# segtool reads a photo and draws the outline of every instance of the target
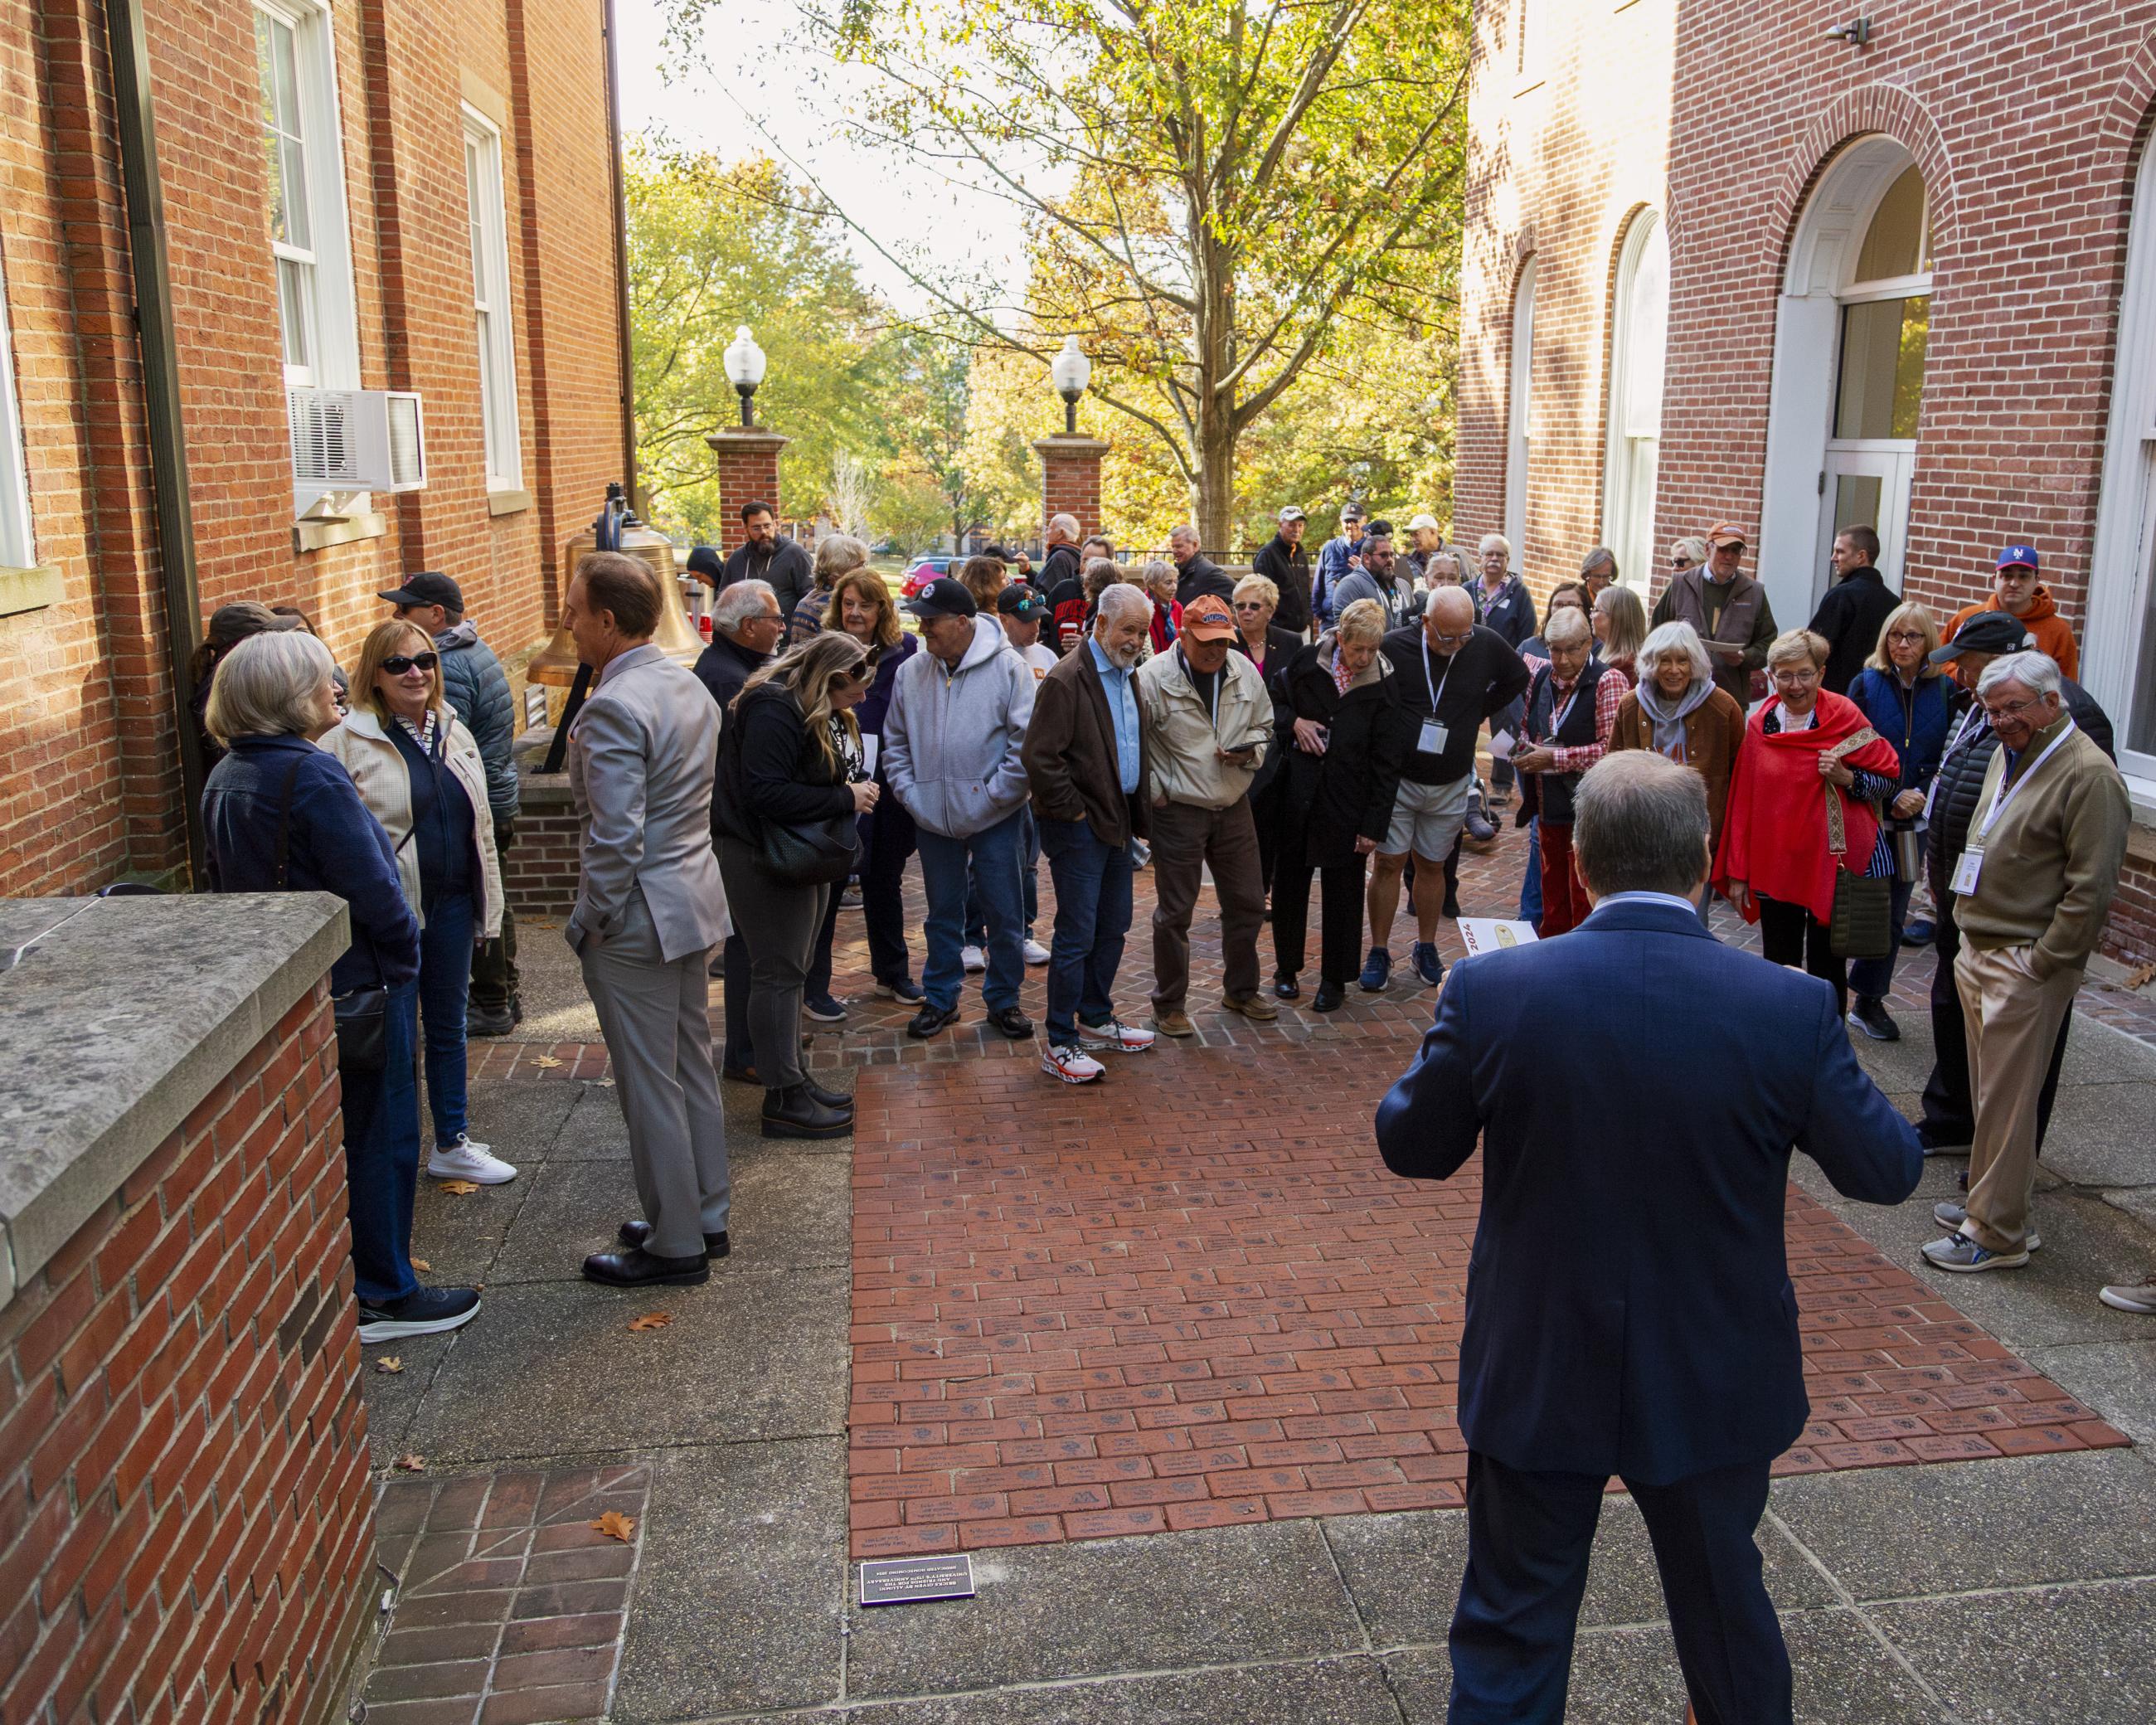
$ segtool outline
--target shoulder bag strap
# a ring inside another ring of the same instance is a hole
[[[1846,836],[1842,797],[1839,788],[1822,778],[1821,783],[1825,795],[1830,853],[1839,856],[1846,855]],[[1839,762],[1853,752],[1878,740],[1876,732],[1867,725],[1825,751],[1826,757]]]
[[[293,794],[298,773],[305,762],[305,756],[295,753],[283,782],[280,793],[279,818],[275,845],[274,891],[288,891],[289,831]]]

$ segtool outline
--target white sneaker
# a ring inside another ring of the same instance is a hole
[[[453,1147],[435,1148],[428,1158],[427,1171],[431,1177],[447,1179],[464,1179],[486,1185],[506,1183],[517,1177],[517,1168],[490,1154],[490,1146],[471,1140],[466,1134]]]
[[[1045,1052],[1041,1064],[1043,1070],[1058,1077],[1066,1084],[1079,1085],[1099,1081],[1104,1076],[1105,1066],[1073,1045],[1055,1046],[1051,1045]]]
[[[1029,935],[1023,942],[1022,949],[1024,962],[1029,965],[1039,965],[1049,963],[1051,955],[1049,948]]]
[[[1081,1021],[1078,1026],[1080,1041],[1084,1047],[1113,1049],[1119,1052],[1134,1054],[1151,1050],[1158,1039],[1154,1031],[1123,1025],[1119,1019],[1111,1019],[1102,1024],[1089,1024]]]
[[[968,973],[978,973],[985,971],[987,965],[986,954],[982,947],[968,944],[962,948],[962,963],[963,970]]]

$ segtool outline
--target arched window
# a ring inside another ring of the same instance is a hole
[[[1616,552],[1624,579],[1644,591],[1654,558],[1655,506],[1669,305],[1670,264],[1666,229],[1656,210],[1643,209],[1630,224],[1620,256],[1613,311],[1604,488],[1604,542]]]
[[[2082,678],[2106,711],[2125,718],[2119,734],[2121,768],[2133,779],[2156,780],[2156,146],[2144,146],[2131,219],[2126,282],[2119,314],[2110,421],[2090,575],[2090,619],[2084,639]]]
[[[1898,587],[1918,438],[1933,287],[1928,188],[1910,151],[1894,139],[1874,134],[1847,146],[1824,172],[1799,218],[1778,316],[1758,567],[1777,616],[1809,615],[1831,579],[1829,556],[1836,527],[1862,523],[1881,537],[1880,568]]]
[[[1527,493],[1531,454],[1532,373],[1536,264],[1532,256],[1522,264],[1517,284],[1512,326],[1503,532],[1512,546],[1516,569],[1524,569],[1526,559]]]

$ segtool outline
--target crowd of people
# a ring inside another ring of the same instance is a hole
[[[717,1076],[761,1087],[767,1137],[829,1138],[852,1129],[852,1098],[815,1082],[802,1060],[804,1029],[846,1019],[832,990],[832,948],[843,911],[860,910],[875,993],[914,1008],[906,1034],[927,1042],[960,1021],[970,976],[992,1033],[1039,1045],[1044,1073],[1073,1086],[1102,1082],[1111,1060],[1193,1034],[1192,925],[1209,875],[1217,900],[1220,1010],[1268,1023],[1291,1001],[1324,1014],[1394,983],[1393,933],[1405,898],[1412,985],[1441,985],[1440,923],[1458,916],[1462,848],[1491,845],[1507,815],[1529,835],[1517,916],[1547,941],[1581,925],[1594,906],[1573,842],[1580,785],[1601,761],[1637,751],[1682,765],[1702,785],[1710,862],[1693,915],[1757,922],[1766,957],[1825,980],[1848,1028],[1876,1040],[1900,1034],[1887,1002],[1902,947],[1937,942],[1931,1011],[1938,1055],[1918,1130],[1928,1152],[1969,1151],[1970,1174],[1924,1255],[1947,1271],[2007,1270],[2028,1262],[2030,1197],[2076,984],[2102,929],[2126,839],[2127,804],[2104,716],[2070,678],[2074,643],[2023,546],[2003,552],[1989,598],[1945,620],[1886,586],[1871,529],[1852,525],[1834,542],[1838,578],[1806,629],[1779,629],[1741,531],[1724,522],[1670,547],[1671,577],[1650,615],[1607,547],[1592,547],[1537,609],[1502,535],[1455,547],[1426,514],[1396,530],[1351,503],[1314,556],[1292,506],[1245,574],[1221,567],[1180,527],[1159,557],[1131,557],[1058,515],[1038,573],[993,547],[898,601],[858,538],[827,535],[811,554],[778,536],[759,503],[733,556],[691,555],[711,590],[711,643],[690,674],[651,645],[660,598],[644,564],[608,552],[581,562],[564,616],[598,681],[569,737],[570,783],[588,835],[569,930],[612,1056],[644,1212],[586,1272],[606,1283],[701,1281],[726,1245],[727,1173]],[[424,1065],[434,1176],[503,1182],[516,1172],[469,1132],[465,1038],[506,1031],[520,1012],[501,863],[516,814],[506,684],[449,578],[429,572],[394,590],[348,684],[300,619],[235,605],[213,617],[203,680],[212,880],[223,891],[316,884],[352,904],[355,939],[336,975],[365,1334],[377,1340],[466,1321],[477,1296],[414,1284],[407,1250],[421,1127],[413,1065]],[[1116,992],[1138,870],[1153,869],[1152,987],[1142,1018]],[[724,1040],[715,1072],[704,1019],[710,978],[722,979]],[[1036,1028],[1019,999],[1027,967],[1045,967],[1046,1024]],[[903,884],[916,855],[927,912],[909,927]],[[2111,1303],[2156,1310],[2156,1291],[2112,1288]],[[1040,926],[1041,861],[1055,885],[1052,924]]]

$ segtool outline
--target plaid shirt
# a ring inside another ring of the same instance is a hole
[[[1551,771],[1561,773],[1584,772],[1604,757],[1623,701],[1631,687],[1623,674],[1608,669],[1596,685],[1595,729],[1596,741],[1594,744],[1551,747],[1556,762]],[[1551,668],[1549,660],[1533,655],[1524,655],[1523,658],[1532,675]],[[1565,691],[1574,685],[1558,683],[1552,670],[1553,706],[1562,707]],[[1551,747],[1544,740],[1537,747]]]

